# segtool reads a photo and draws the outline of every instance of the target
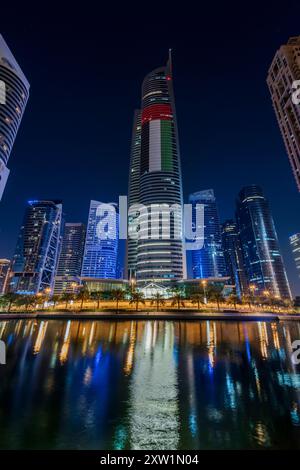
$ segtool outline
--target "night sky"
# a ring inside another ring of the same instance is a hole
[[[31,96],[8,165],[11,172],[0,207],[0,257],[12,257],[26,202],[30,199],[49,198],[62,198],[66,220],[86,223],[90,199],[110,202],[127,193],[129,158],[133,112],[140,104],[142,79],[148,72],[166,63],[169,47],[173,48],[174,83],[181,152],[185,201],[190,192],[213,187],[218,199],[221,220],[233,216],[236,195],[242,186],[256,182],[263,187],[270,202],[293,293],[300,295],[300,285],[290,252],[288,236],[300,230],[300,199],[272,107],[266,83],[267,71],[276,49],[291,36],[300,34],[300,6],[298,1],[282,2],[279,9],[274,2],[213,2],[195,11],[196,2],[181,2],[177,8],[172,2],[113,3],[99,2],[99,8],[85,1],[81,10],[75,3],[48,8],[45,1],[39,9],[24,1],[17,6],[1,5],[0,30],[31,84]]]

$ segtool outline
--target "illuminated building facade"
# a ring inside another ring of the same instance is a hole
[[[198,204],[204,206],[204,228],[203,232],[204,242],[202,249],[192,250],[192,266],[194,279],[198,279],[224,277],[226,274],[224,256],[222,245],[220,222],[216,200],[213,189],[199,191],[189,195],[189,201],[193,206],[193,223],[195,223],[196,211],[196,205]]]
[[[10,260],[6,259],[0,259],[0,295],[5,293],[6,291],[7,286],[9,277],[11,263]]]
[[[57,271],[55,279],[54,293],[57,294],[64,292],[74,292],[80,281],[82,263],[85,239],[85,225],[81,223],[66,223],[64,226],[64,230]]]
[[[12,54],[2,36],[0,34],[0,81],[1,85],[0,90],[0,200],[1,200],[5,187],[9,173],[7,165],[12,149],[22,118],[29,96],[29,84],[25,76]]]
[[[138,227],[137,246],[129,242],[127,258],[129,274],[136,275],[138,285],[143,286],[150,282],[161,283],[165,285],[169,285],[186,276],[185,257],[182,235],[182,220],[181,209],[183,205],[179,145],[172,76],[171,57],[166,66],[155,69],[145,77],[142,86],[142,94],[141,111],[136,113],[133,141],[137,143],[135,149],[132,145],[129,185],[129,202],[142,204],[146,209],[146,213],[138,213]],[[129,222],[129,233],[131,230],[130,223],[136,219],[137,213],[133,213]],[[171,222],[162,220],[169,217]],[[167,211],[172,205],[174,210]],[[151,230],[155,224],[157,230]],[[169,230],[165,231],[166,225]]]
[[[117,205],[113,203],[108,204],[115,212],[100,214],[99,209],[102,203],[98,201],[92,200],[90,204],[89,214],[86,235],[81,275],[82,277],[108,279],[117,279],[117,273],[118,239],[118,220]],[[108,238],[101,238],[99,232],[99,228],[104,218],[108,224],[106,233]]]
[[[17,293],[28,294],[35,294],[39,292],[43,292],[47,289],[53,292],[54,279],[57,267],[61,241],[62,215],[62,202],[57,200],[43,200],[39,201],[29,201],[25,213],[22,225],[20,230],[12,266],[12,272],[9,286],[9,290]]]
[[[297,271],[300,278],[300,233],[298,233],[293,235],[288,239],[290,240],[290,244],[293,256],[296,266]]]
[[[224,254],[226,272],[230,277],[231,282],[235,287],[236,293],[240,298],[247,290],[247,282],[244,270],[242,251],[241,245],[236,222],[230,219],[224,222],[221,227],[222,229],[222,243]]]
[[[272,100],[273,106],[293,172],[299,192],[300,190],[300,109],[299,104],[293,102],[293,94],[295,90],[292,83],[300,79],[300,36],[296,37],[291,37],[288,41],[286,45],[282,45],[276,53],[268,72],[267,82]]]
[[[246,274],[248,283],[254,285],[256,289],[255,293],[260,294],[266,291],[275,296],[290,299],[291,295],[290,289],[279,246],[276,230],[270,208],[261,188],[255,185],[251,185],[243,188],[240,192],[237,201],[237,207],[236,216],[241,243]]]

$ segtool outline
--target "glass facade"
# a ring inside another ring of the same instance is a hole
[[[221,230],[217,205],[213,190],[209,189],[191,194],[189,197],[189,201],[193,206],[193,224],[196,224],[196,205],[199,204],[204,206],[203,248],[196,250],[192,250],[192,261],[193,279],[199,279],[223,277],[227,274],[226,273],[223,249],[222,247]]]
[[[118,217],[116,204],[112,203],[109,205],[116,210],[114,214],[110,213],[99,214],[98,207],[102,204],[101,202],[92,200],[90,204],[89,214],[86,235],[81,277],[101,278],[106,279],[116,279],[117,277],[118,234]],[[101,238],[98,231],[99,225],[103,223],[104,217],[108,224],[107,227],[107,238]]]
[[[182,233],[182,217],[181,210],[183,206],[182,186],[179,145],[171,63],[170,57],[167,65],[156,69],[149,73],[145,78],[142,85],[142,96],[140,116],[141,124],[139,150],[139,162],[137,166],[139,173],[137,184],[137,197],[136,202],[147,208],[147,214],[139,214],[139,223],[137,244],[136,271],[137,282],[140,287],[152,282],[162,285],[169,286],[179,280],[186,277],[186,269],[185,254]],[[154,223],[157,226],[153,234],[152,230]],[[176,205],[176,209],[172,210],[171,207]]]
[[[291,298],[291,295],[286,273],[280,251],[276,230],[270,208],[261,188],[255,185],[244,187],[240,192],[237,201],[237,208],[236,215],[242,248],[246,276],[249,284],[252,284],[256,289],[255,293],[258,294],[268,291],[272,295],[283,298]]]
[[[300,233],[299,233],[292,235],[290,238],[290,244],[293,256],[296,266],[297,271],[300,278]]]
[[[242,251],[239,235],[236,223],[231,219],[225,221],[222,225],[222,242],[224,253],[225,265],[227,274],[230,278],[231,284],[235,285],[236,293],[240,298],[247,290],[247,282],[244,270]]]
[[[62,292],[74,292],[74,285],[79,284],[80,280],[81,271],[84,247],[85,239],[85,225],[81,223],[66,223],[64,226],[64,230],[62,243],[55,282],[54,293],[58,294]]]
[[[43,291],[48,288],[53,289],[54,279],[56,271],[61,241],[62,217],[62,202],[56,201],[29,201],[19,235],[12,266],[12,275],[9,286],[9,290],[14,292],[28,294],[34,294]]]

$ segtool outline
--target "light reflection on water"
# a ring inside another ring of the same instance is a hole
[[[7,366],[0,366],[0,447],[4,448],[149,449],[274,448],[300,448],[300,367],[291,364],[292,341],[300,338],[300,322],[227,322],[205,321],[181,322],[149,321],[48,321],[20,320],[0,322],[0,338],[7,343]]]

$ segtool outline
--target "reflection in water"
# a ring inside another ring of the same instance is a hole
[[[152,449],[271,448],[300,448],[300,367],[291,363],[292,342],[300,337],[300,322],[227,322],[205,321],[181,322],[149,321],[53,321],[19,320],[0,322],[0,338],[7,343],[7,365],[0,368],[0,448]]]

